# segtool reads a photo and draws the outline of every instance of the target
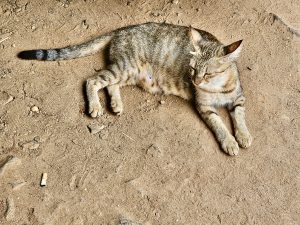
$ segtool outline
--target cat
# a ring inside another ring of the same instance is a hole
[[[229,45],[224,45],[208,32],[190,27],[161,23],[148,23],[120,28],[82,44],[58,49],[21,51],[17,56],[22,59],[55,60],[72,59],[91,55],[107,47],[109,61],[106,69],[100,70],[97,75],[88,79],[86,85],[88,108],[91,117],[97,117],[103,115],[103,109],[99,100],[98,93],[100,89],[107,88],[111,100],[110,102],[113,112],[119,115],[123,113],[123,104],[120,93],[120,87],[127,85],[136,85],[153,94],[159,93],[167,95],[172,94],[194,102],[195,106],[201,117],[214,134],[223,151],[231,155],[238,155],[239,147],[248,148],[253,140],[245,123],[245,98],[243,94],[236,62],[242,49],[242,39]],[[222,121],[217,111],[217,107],[227,107],[232,119],[235,137],[231,134]]]

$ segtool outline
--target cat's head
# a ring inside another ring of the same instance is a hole
[[[194,51],[190,52],[192,56],[190,63],[190,71],[193,83],[197,87],[204,90],[211,92],[225,92],[230,90],[227,90],[233,86],[228,83],[236,81],[237,71],[234,63],[238,58],[242,48],[242,40],[238,41],[226,46],[216,42],[205,40],[197,30],[191,28],[189,33],[191,41],[194,47]]]

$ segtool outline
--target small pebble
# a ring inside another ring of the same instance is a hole
[[[163,11],[159,10],[156,10],[151,13],[151,15],[155,17],[158,17],[164,15]]]
[[[166,103],[164,100],[160,100],[159,103],[162,105]]]
[[[27,142],[20,145],[22,148],[27,149],[33,150],[38,148],[39,147],[39,143],[33,140],[34,141]]]
[[[88,29],[89,27],[89,25],[88,25],[86,20],[83,20],[81,26],[82,24],[82,26],[84,29]]]
[[[34,112],[38,113],[39,112],[39,108],[36,106],[32,106],[31,109],[32,112]]]
[[[33,140],[37,142],[41,142],[41,140],[40,136],[35,136]]]
[[[90,131],[91,134],[95,134],[98,133],[106,127],[103,125],[94,124],[90,124],[89,126],[88,124],[88,127]]]
[[[172,4],[176,4],[176,6],[179,2],[179,0],[172,0]]]

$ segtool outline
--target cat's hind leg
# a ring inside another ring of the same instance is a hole
[[[117,67],[111,66],[110,69],[105,70],[101,70],[98,74],[93,77],[89,78],[86,83],[86,88],[88,104],[88,110],[91,117],[98,117],[102,115],[103,113],[103,109],[100,103],[98,93],[99,90],[104,88],[108,86],[109,85],[113,85],[119,82],[120,80],[120,73],[117,69],[113,69]]]
[[[113,84],[115,85],[111,85],[107,86],[108,93],[110,97],[110,104],[113,111],[115,113],[118,115],[121,115],[123,111],[123,103],[121,97],[120,91],[120,87],[119,84]]]

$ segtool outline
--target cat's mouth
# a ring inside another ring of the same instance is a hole
[[[199,85],[203,82],[203,78],[200,78],[195,76],[195,77],[192,78],[192,82],[195,86],[199,87]]]

